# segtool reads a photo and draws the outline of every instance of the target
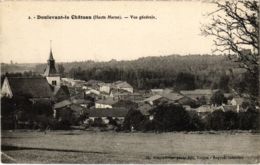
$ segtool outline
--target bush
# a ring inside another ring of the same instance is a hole
[[[190,121],[188,129],[189,131],[193,131],[204,130],[205,128],[205,126],[201,118],[196,111],[190,111],[188,112],[189,114]]]
[[[224,95],[223,91],[219,91],[221,90],[217,91],[212,95],[212,96],[210,100],[212,102],[210,103],[218,106],[222,105],[222,103],[227,103],[227,100]]]
[[[93,127],[106,127],[106,125],[103,121],[102,118],[97,118],[95,119],[94,119],[93,123],[90,125]]]
[[[131,109],[131,110],[128,111],[128,114],[127,114],[123,123],[123,129],[126,130],[132,130],[130,129],[134,128],[134,130],[140,130],[138,131],[142,130],[142,123],[145,119],[145,117],[140,111]]]
[[[225,113],[221,110],[217,110],[213,112],[206,116],[205,122],[206,122],[205,124],[207,129],[212,130],[210,129],[215,130],[223,130],[224,128],[224,121]]]
[[[259,126],[259,114],[258,114],[254,112],[249,112],[251,111],[237,113],[232,111],[223,112],[222,110],[217,110],[213,112],[206,117],[206,127],[207,129],[220,130],[228,130],[239,129],[246,130],[253,129],[257,129],[257,126]]]
[[[240,112],[238,115],[238,125],[239,129],[243,130],[247,130],[254,129],[256,130],[260,128],[260,114],[254,111],[250,111],[250,110],[246,112]]]
[[[181,131],[186,130],[189,128],[190,122],[190,117],[188,113],[182,106],[174,104],[162,104],[155,108],[152,113],[154,114],[155,128],[158,131]]]
[[[228,111],[224,113],[224,129],[227,130],[237,129],[239,128],[238,125],[238,114],[235,112],[232,111]]]

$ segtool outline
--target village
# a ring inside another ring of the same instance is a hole
[[[154,117],[152,111],[157,105],[168,103],[182,106],[187,111],[195,111],[202,119],[216,110],[220,110],[224,112],[228,111],[232,111],[236,113],[247,111],[248,106],[245,106],[247,100],[235,93],[221,93],[220,90],[205,89],[185,90],[176,91],[170,88],[143,90],[134,89],[128,82],[119,80],[115,82],[109,83],[96,80],[92,80],[86,81],[63,77],[56,71],[54,56],[51,49],[47,65],[41,77],[32,78],[14,77],[6,77],[2,85],[1,93],[1,97],[14,98],[27,97],[33,104],[42,103],[49,105],[52,109],[51,113],[53,118],[59,121],[66,121],[72,125],[89,125],[95,123],[94,125],[108,125],[113,120],[118,125],[122,124],[129,111],[133,109],[138,111],[149,120],[153,121]],[[27,128],[26,125],[33,121],[26,120],[20,121],[16,115],[17,120],[16,123],[17,124],[16,128]],[[217,92],[223,97],[221,101],[212,102],[212,98]],[[136,128],[132,127],[132,131]]]

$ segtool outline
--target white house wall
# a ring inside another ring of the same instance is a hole
[[[56,81],[56,86],[60,86],[61,82],[61,80],[59,76],[55,77],[46,77],[47,80],[50,85],[52,85],[52,81]]]
[[[105,104],[95,103],[95,108],[104,108],[102,109],[107,108],[112,108],[112,106],[110,105]]]
[[[7,97],[11,97],[9,98],[13,97],[13,95],[8,81],[7,78],[6,78],[3,83],[1,91],[1,97],[6,96]]]

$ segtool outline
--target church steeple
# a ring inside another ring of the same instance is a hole
[[[47,61],[47,66],[44,72],[44,76],[49,76],[54,74],[58,74],[57,73],[55,66],[55,61],[53,57],[52,49],[51,40],[50,42],[50,52],[49,59]]]
[[[50,39],[50,53],[49,60],[53,60],[54,61],[52,50],[52,41]]]

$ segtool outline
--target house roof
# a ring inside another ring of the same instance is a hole
[[[176,101],[184,97],[184,96],[178,93],[164,93],[160,94],[161,96],[173,101]]]
[[[33,78],[15,77],[8,77],[7,79],[10,86],[12,92],[14,96],[26,96],[30,98],[50,98],[52,97],[52,93],[51,88],[46,79],[47,78]]]
[[[125,117],[127,114],[129,110],[125,109],[117,109],[114,108],[110,109],[89,109],[85,111],[87,112],[89,117]]]
[[[97,80],[90,80],[86,82],[86,85],[93,86],[97,85],[104,82]]]
[[[110,93],[114,95],[127,95],[131,93],[127,91],[122,89],[112,89]]]
[[[98,100],[95,102],[101,104],[112,105],[114,104],[118,101],[113,99],[113,98],[108,98],[104,99]]]
[[[203,105],[195,109],[197,111],[195,112],[201,113],[208,112],[212,112],[213,111],[210,106],[206,105]]]
[[[129,100],[120,100],[114,104],[113,103],[113,107],[119,107],[132,108],[132,107],[136,108],[138,106],[137,103],[134,102]]]
[[[54,105],[55,110],[56,109],[65,107],[72,104],[73,103],[69,100],[64,100],[60,102],[59,102],[55,104]]]
[[[214,91],[215,90],[207,89],[197,89],[193,90],[181,90],[180,93],[184,95],[212,95]]]
[[[163,97],[160,95],[154,95],[144,100],[144,102],[154,101],[159,99]]]
[[[141,113],[146,116],[151,114],[149,112],[149,111],[154,108],[152,107],[154,106],[152,106],[149,104],[143,104],[139,106],[138,109],[138,111],[139,109]]]
[[[78,105],[72,104],[70,107],[71,110],[76,111],[78,112],[83,110],[84,108]]]
[[[91,101],[83,99],[72,99],[72,103],[77,104],[89,104]]]
[[[103,86],[111,87],[113,85],[111,83],[107,83],[101,82],[97,84],[99,85],[98,86],[102,87]]]
[[[86,91],[85,89],[85,94],[91,94],[92,93],[98,95],[100,94],[100,91],[93,89],[87,89]]]
[[[157,93],[162,94],[165,93],[163,94],[170,93],[174,90],[167,88],[165,89],[151,89],[152,94],[153,93]]]
[[[160,89],[157,88],[155,89],[151,89],[151,92],[163,92],[163,89],[158,88]]]
[[[231,111],[236,112],[237,111],[237,107],[232,105],[224,105],[223,108],[225,112],[227,111]]]
[[[118,88],[133,88],[130,84],[125,81],[117,81],[112,84]]]
[[[236,101],[236,104],[241,105],[244,101],[246,99],[239,97],[235,97],[232,99]]]
[[[67,86],[61,85],[63,86],[56,86],[55,85],[53,94],[56,95],[57,94],[61,91],[63,91],[66,95],[70,96],[70,94],[69,90]]]

